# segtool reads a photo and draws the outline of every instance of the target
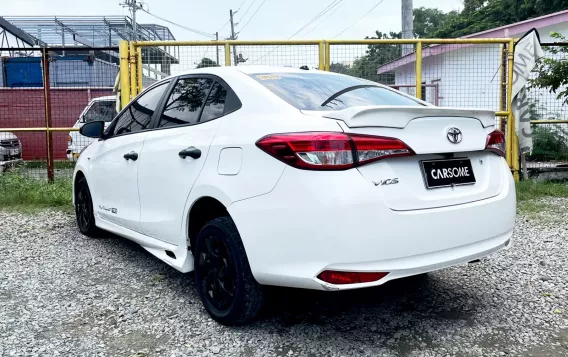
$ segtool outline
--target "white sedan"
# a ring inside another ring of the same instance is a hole
[[[224,324],[244,324],[257,316],[265,297],[265,285],[325,290],[341,290],[376,286],[391,280],[445,268],[480,258],[510,245],[516,208],[515,185],[504,157],[504,134],[495,128],[494,111],[439,108],[376,83],[344,75],[301,69],[244,66],[204,68],[162,80],[143,91],[105,129],[102,121],[89,122],[80,129],[83,135],[97,139],[80,155],[74,174],[74,202],[80,232],[92,236],[100,229],[113,232],[136,242],[158,258],[181,272],[195,271],[197,287],[204,306],[213,319]]]

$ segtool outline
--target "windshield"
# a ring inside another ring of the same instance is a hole
[[[105,101],[95,101],[85,114],[84,117],[86,123],[92,121],[99,120],[103,120],[106,122],[111,122],[117,114],[116,107],[116,102],[113,100],[109,100]]]
[[[322,104],[335,94],[347,88],[355,86],[374,84],[374,82],[343,75],[334,75],[319,73],[257,73],[250,76],[290,104],[301,110],[339,110],[355,106],[384,105],[415,106],[421,106],[422,104],[387,88],[379,87],[364,87],[345,92],[322,106]]]

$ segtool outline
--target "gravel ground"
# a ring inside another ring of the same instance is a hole
[[[54,212],[34,214],[0,213],[0,356],[256,356],[568,356],[568,200],[546,200],[550,208],[547,218],[518,218],[513,247],[481,261],[418,277],[388,283],[381,287],[341,293],[325,293],[274,288],[265,312],[259,321],[247,327],[227,328],[212,322],[206,314],[197,295],[192,275],[178,273],[131,242],[112,236],[100,239],[90,239],[79,235],[70,215]]]

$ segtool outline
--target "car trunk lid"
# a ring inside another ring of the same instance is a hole
[[[493,197],[501,192],[504,181],[502,173],[502,157],[485,150],[488,135],[494,130],[494,111],[471,109],[451,109],[432,107],[384,107],[354,107],[339,111],[318,112],[323,118],[336,119],[345,133],[392,137],[399,139],[408,145],[416,155],[412,156],[386,159],[358,167],[359,171],[370,185],[376,186],[381,192],[387,205],[394,210],[400,211],[441,207],[467,203]],[[475,179],[475,183],[460,184],[455,180],[444,180],[453,183],[441,187],[431,188],[426,178],[429,173],[436,175],[450,175],[442,170],[447,167],[454,172],[463,171],[467,165]],[[448,133],[456,128],[460,133],[459,140],[453,140]],[[432,160],[436,160],[432,165],[423,163]],[[316,111],[305,114],[317,115]],[[438,167],[440,171],[430,172]]]

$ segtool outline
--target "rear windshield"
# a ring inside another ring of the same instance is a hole
[[[342,94],[322,107],[325,101],[336,93],[352,86],[374,84],[374,82],[343,75],[334,75],[318,73],[257,73],[249,75],[274,93],[296,108],[303,110],[339,110],[355,106],[382,105],[417,106],[421,106],[422,104],[386,88],[376,87],[359,88]]]

